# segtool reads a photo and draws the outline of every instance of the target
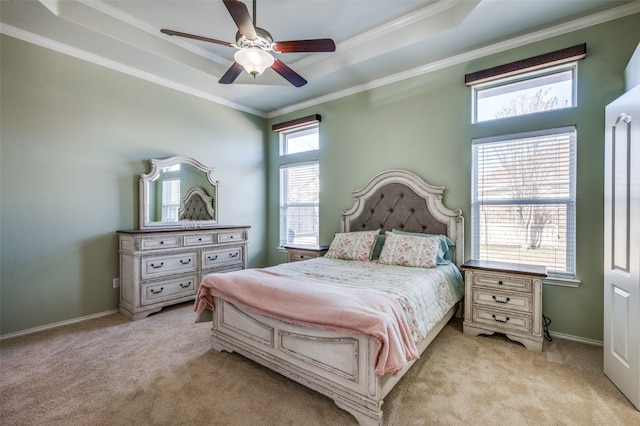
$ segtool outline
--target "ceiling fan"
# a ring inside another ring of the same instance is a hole
[[[256,26],[256,0],[253,0],[253,21],[245,4],[237,0],[222,0],[239,30],[236,35],[236,44],[205,37],[161,28],[161,32],[168,35],[189,38],[222,45],[238,49],[234,56],[235,61],[220,79],[219,84],[232,84],[244,69],[255,77],[261,74],[265,69],[270,67],[297,88],[308,83],[305,79],[288,66],[273,56],[270,52],[283,53],[324,52],[335,52],[335,42],[330,38],[286,41],[278,41],[274,42],[272,36],[265,30]]]

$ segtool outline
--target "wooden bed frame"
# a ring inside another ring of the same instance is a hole
[[[375,339],[344,334],[294,325],[241,309],[219,298],[214,298],[214,305],[212,334],[214,350],[236,352],[334,400],[337,405],[352,414],[361,425],[381,425],[383,420],[382,404],[384,398],[412,365],[413,361],[397,374],[375,377],[374,370]],[[361,189],[354,192],[355,205],[349,210],[342,213],[342,232],[376,229],[390,230],[394,228],[406,231],[447,235],[456,245],[455,261],[458,267],[464,258],[463,219],[461,210],[447,209],[442,202],[443,187],[431,186],[413,173],[401,170],[388,170],[377,175]],[[456,312],[455,305],[417,347],[421,354]]]

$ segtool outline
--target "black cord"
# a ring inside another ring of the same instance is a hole
[[[549,341],[550,343],[552,340],[552,339],[549,332],[548,327],[551,323],[551,320],[543,314],[543,320],[544,336],[545,340]]]

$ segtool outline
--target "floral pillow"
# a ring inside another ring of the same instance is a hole
[[[390,232],[394,233],[406,235],[411,235],[425,237],[429,237],[438,236],[440,239],[440,244],[438,256],[437,260],[437,264],[444,264],[451,263],[454,255],[456,246],[454,242],[444,235],[440,235],[423,233],[406,232],[400,230],[394,229]]]
[[[374,244],[379,234],[380,230],[366,231],[342,233],[336,233],[334,238],[327,252],[324,257],[336,259],[346,260],[369,261]]]
[[[393,265],[426,268],[432,268],[436,266],[439,252],[440,240],[439,236],[428,237],[400,234],[387,232],[385,242],[379,258],[379,263]]]

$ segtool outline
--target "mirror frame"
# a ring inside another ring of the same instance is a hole
[[[164,159],[150,159],[151,169],[149,173],[140,175],[139,184],[139,225],[140,229],[178,229],[199,228],[206,227],[218,224],[218,181],[214,180],[213,175],[214,168],[205,166],[196,160],[185,156],[175,156]],[[160,175],[161,169],[172,166],[178,164],[187,164],[204,173],[208,182],[214,188],[213,204],[214,218],[211,220],[184,220],[172,222],[153,222],[149,220],[150,216],[150,203],[149,184],[157,179]]]

